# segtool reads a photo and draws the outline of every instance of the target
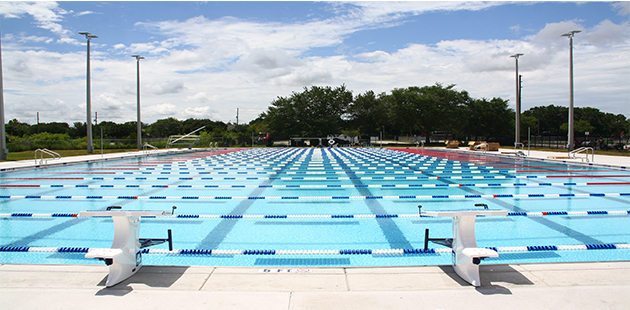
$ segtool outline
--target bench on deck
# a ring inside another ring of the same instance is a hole
[[[446,148],[459,148],[460,142],[455,140],[450,140],[445,143],[446,144]]]
[[[547,158],[552,159],[571,159],[571,157],[569,156],[547,156]]]

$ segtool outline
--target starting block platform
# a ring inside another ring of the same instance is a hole
[[[140,221],[141,217],[173,215],[173,212],[167,211],[131,211],[109,210],[107,211],[84,211],[79,213],[78,216],[83,217],[111,217],[114,223],[115,235],[110,249],[99,249],[89,250],[85,257],[103,260],[109,268],[109,273],[106,286],[110,287],[115,285],[135,274],[142,266],[142,248],[148,246],[162,243],[168,241],[172,245],[172,238],[169,229],[169,238],[165,239],[139,239]]]
[[[456,273],[463,279],[474,286],[480,286],[481,284],[479,273],[479,265],[482,259],[490,257],[497,257],[500,255],[495,251],[490,249],[477,247],[475,232],[475,224],[477,216],[495,216],[508,215],[508,211],[504,210],[460,210],[456,211],[420,211],[420,215],[432,217],[452,217],[452,229],[453,233],[452,246],[452,264]]]

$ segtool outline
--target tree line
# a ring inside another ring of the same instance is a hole
[[[272,136],[285,138],[294,137],[323,137],[342,134],[350,136],[378,136],[383,133],[389,136],[428,136],[434,133],[445,133],[462,140],[493,139],[507,139],[505,146],[513,143],[515,112],[508,106],[508,101],[501,98],[472,98],[466,90],[458,91],[454,86],[437,83],[431,86],[399,88],[378,94],[370,91],[355,95],[343,85],[337,87],[323,86],[305,87],[302,92],[294,92],[288,97],[277,97],[259,117],[248,124],[236,125],[208,119],[189,119],[182,121],[172,118],[161,119],[151,124],[142,124],[143,138],[165,138],[170,135],[185,134],[203,126],[202,135],[213,137],[250,137],[261,132],[269,132]],[[54,122],[29,125],[13,118],[5,126],[8,139],[13,141],[78,139],[85,138],[86,123],[76,122],[71,126],[66,123]],[[591,137],[617,137],[630,131],[630,120],[623,115],[602,112],[595,108],[574,108],[576,137],[588,132]],[[568,108],[551,105],[544,107],[535,107],[523,112],[521,118],[522,138],[526,139],[528,126],[533,135],[566,135]],[[99,137],[101,128],[105,139],[136,139],[136,122],[117,123],[104,121],[94,125],[93,134]]]
[[[5,125],[5,129],[8,139],[16,141],[25,140],[45,140],[45,138],[52,140],[75,139],[80,139],[85,137],[87,131],[86,123],[76,122],[71,126],[66,123],[55,122],[35,124],[31,125],[12,119]],[[182,121],[172,118],[161,119],[151,124],[142,123],[142,134],[143,138],[165,138],[171,135],[184,134],[191,132],[201,127],[206,126],[203,132],[207,135],[219,137],[224,136],[229,124],[219,121],[213,121],[209,119],[189,119]],[[120,124],[108,121],[104,121],[94,125],[93,131],[95,136],[99,136],[102,129],[104,139],[137,139],[137,122],[128,122]],[[233,131],[237,132],[244,131],[249,126],[234,126]]]
[[[334,88],[314,86],[305,89],[301,92],[293,92],[289,97],[278,97],[260,117],[252,122],[261,125],[274,135],[288,136],[319,137],[344,133],[353,136],[360,135],[377,136],[382,132],[389,135],[406,136],[425,136],[438,132],[451,134],[455,138],[465,140],[486,139],[490,138],[508,140],[506,146],[514,142],[515,111],[508,106],[508,101],[500,98],[472,98],[467,91],[457,91],[454,85],[445,86],[436,82],[434,86],[395,88],[391,92],[376,94],[371,90],[355,96],[343,85]],[[604,113],[595,108],[574,108],[575,128],[577,135],[588,131],[591,137],[617,137],[630,131],[630,120],[621,114]],[[533,135],[567,135],[568,108],[550,105],[545,107],[535,107],[523,112],[521,118],[521,138],[526,139],[528,126]]]

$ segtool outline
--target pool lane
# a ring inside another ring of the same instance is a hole
[[[600,192],[599,188],[624,190],[627,186],[627,173],[568,167],[543,166],[539,163],[518,165],[510,163],[487,162],[487,167],[466,162],[431,159],[409,156],[386,160],[388,155],[376,154],[378,150],[303,150],[250,154],[201,158],[189,158],[184,161],[142,162],[135,168],[130,164],[96,165],[71,171],[76,178],[64,178],[64,174],[47,174],[45,178],[17,178],[0,180],[0,196],[4,190],[24,195],[105,196],[112,190],[123,195],[152,197],[220,195],[246,198],[241,200],[203,202],[182,200],[154,199],[92,199],[55,201],[33,198],[21,200],[33,205],[47,205],[42,210],[74,210],[87,202],[91,208],[100,209],[114,202],[126,203],[131,208],[170,209],[170,205],[177,204],[179,214],[223,214],[227,215],[268,214],[390,214],[413,213],[420,202],[427,208],[468,208],[477,200],[484,200],[488,205],[516,211],[555,210],[568,207],[572,210],[593,210],[598,201],[609,201],[616,206],[627,205],[627,197],[578,197],[484,198],[480,196],[507,193],[538,193],[551,194],[566,193],[587,194]],[[265,220],[252,223],[238,218],[234,219],[201,220],[187,224],[176,220],[147,220],[146,230],[150,232],[165,224],[176,226],[184,243],[181,248],[259,248],[267,246],[275,248],[326,247],[325,243],[289,245],[291,235],[305,239],[301,242],[319,238],[318,234],[344,236],[349,239],[330,240],[330,244],[341,248],[366,247],[361,239],[353,239],[357,233],[379,232],[371,237],[375,248],[420,248],[418,232],[425,225],[435,225],[436,234],[450,223],[430,223],[423,219],[417,219],[415,224],[403,219],[383,218],[368,220],[347,219],[339,220]],[[571,226],[580,220],[556,217],[542,222],[540,218],[515,220],[497,219],[480,221],[484,231],[480,237],[483,244],[510,245],[514,243],[536,244],[536,240],[574,240],[578,243],[593,244],[619,241],[618,237],[595,233],[597,227]],[[496,227],[509,230],[511,225],[540,231],[533,238],[501,240],[485,232],[497,232]],[[284,201],[258,198],[281,196],[301,198],[318,195],[329,197],[364,196],[360,200],[343,199]],[[65,227],[56,222],[40,241],[52,240],[50,236],[85,228],[83,223]],[[372,199],[376,197],[391,195],[406,196],[410,191],[431,196],[431,198]],[[19,198],[0,201],[0,208],[11,205],[25,209]],[[254,157],[273,159],[277,155],[280,160],[267,160],[268,166],[253,162]],[[544,170],[560,171],[567,180],[556,178],[551,181],[547,178],[556,176],[556,172],[535,172]],[[479,196],[467,201],[463,197],[439,198],[460,195]],[[610,226],[616,219],[596,220]],[[455,195],[440,195],[445,190],[456,190]],[[260,236],[248,239],[252,231],[259,231]],[[300,228],[304,233],[292,233],[292,229]],[[322,153],[322,158],[312,158],[315,153]],[[109,172],[98,177],[95,173]],[[59,176],[51,180],[48,175]],[[500,172],[485,172],[493,169]],[[82,175],[73,172],[88,172]],[[606,205],[605,209],[616,208]],[[531,173],[515,171],[536,171]]]

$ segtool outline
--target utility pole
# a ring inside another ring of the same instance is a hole
[[[569,38],[570,54],[570,101],[569,105],[568,126],[568,142],[567,147],[569,152],[573,151],[574,147],[574,92],[573,69],[573,40],[574,34],[581,32],[580,30],[574,30],[569,32],[562,35]]]
[[[130,55],[133,57],[137,59],[137,148],[138,150],[142,150],[142,140],[141,119],[140,95],[140,60],[145,58],[139,55]]]
[[[520,77],[518,69],[518,61],[519,57],[525,54],[520,53],[509,56],[515,58],[516,68],[516,102],[515,125],[515,148],[520,142],[520,118],[521,104],[520,100],[521,96],[520,95]]]
[[[87,154],[93,154],[92,135],[91,107],[91,98],[90,63],[90,42],[92,38],[97,38],[99,37],[88,32],[80,32],[78,33],[86,36],[87,42],[87,57],[86,90],[86,103],[87,125],[86,123],[87,131]]]
[[[2,69],[1,46],[1,41],[0,43],[0,160],[6,160],[8,151],[6,148],[6,136],[5,129],[4,110],[3,87]],[[1,38],[1,31],[0,36]]]

